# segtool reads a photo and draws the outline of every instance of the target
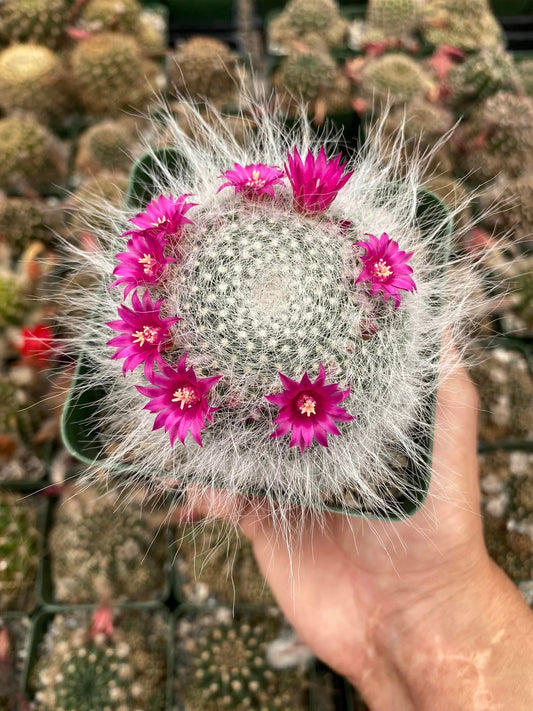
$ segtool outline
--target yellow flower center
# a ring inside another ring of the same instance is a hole
[[[144,254],[143,257],[138,260],[139,264],[143,265],[143,271],[147,276],[152,277],[154,273],[154,269],[156,261],[152,255],[148,254]]]
[[[196,391],[193,387],[189,386],[185,386],[176,390],[173,395],[172,402],[176,402],[180,403],[180,409],[189,408],[200,399]]]
[[[375,263],[372,268],[372,272],[374,276],[378,279],[383,280],[387,278],[392,275],[392,268],[382,259],[381,259]]]
[[[159,333],[160,328],[148,326],[144,326],[142,331],[140,330],[133,333],[134,338],[133,343],[137,344],[143,347],[145,343],[153,344],[158,341]]]
[[[250,187],[259,188],[264,187],[266,181],[260,177],[260,173],[257,169],[252,171],[252,176],[247,182],[247,186]]]
[[[300,396],[297,402],[297,406],[301,414],[305,414],[309,417],[316,414],[316,400],[308,394],[304,394]]]
[[[152,226],[155,227],[163,225],[167,222],[167,217],[165,216],[159,216],[156,221],[151,223]]]

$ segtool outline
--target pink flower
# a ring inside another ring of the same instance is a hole
[[[183,225],[195,224],[184,215],[197,204],[185,201],[191,194],[185,194],[175,198],[174,199],[171,194],[168,198],[162,195],[157,198],[153,198],[146,207],[144,212],[137,214],[135,218],[129,219],[134,225],[142,230],[148,230],[156,228],[162,232],[165,236],[178,235]],[[131,230],[124,233],[123,236],[128,236],[136,233],[136,230]]]
[[[161,318],[159,313],[162,300],[153,303],[148,291],[145,291],[141,302],[136,291],[132,297],[132,309],[123,305],[117,308],[121,320],[109,322],[105,325],[121,333],[106,344],[118,348],[111,358],[116,359],[124,358],[123,370],[124,376],[128,370],[134,371],[139,364],[144,363],[145,373],[148,379],[153,372],[154,362],[158,362],[160,366],[164,364],[161,354],[165,349],[170,327],[181,319],[177,318]]]
[[[260,198],[266,195],[275,198],[274,185],[283,183],[283,170],[276,166],[270,166],[263,164],[252,164],[245,166],[235,163],[233,170],[228,170],[220,176],[228,181],[222,185],[217,192],[227,187],[234,187],[236,194],[242,191],[246,198]]]
[[[370,240],[353,243],[354,245],[364,248],[367,252],[362,258],[364,266],[355,283],[363,281],[371,281],[370,293],[373,294],[379,291],[383,292],[385,301],[392,297],[395,303],[395,309],[401,304],[401,297],[399,290],[416,291],[416,284],[410,275],[413,270],[406,263],[411,259],[413,252],[408,253],[400,250],[397,242],[389,238],[387,233],[383,233],[379,239],[374,235],[364,233]]]
[[[317,159],[309,150],[304,163],[295,147],[293,156],[288,152],[288,164],[285,164],[285,170],[293,190],[295,208],[299,211],[305,213],[316,213],[325,211],[335,199],[338,193],[354,172],[343,174],[346,164],[340,164],[341,154],[337,155],[334,159],[328,161],[325,154],[324,147],[321,147]]]
[[[156,414],[153,430],[163,427],[170,437],[171,446],[178,438],[183,445],[188,431],[198,444],[202,447],[201,430],[207,426],[205,421],[212,422],[212,414],[216,409],[209,405],[207,396],[211,388],[217,383],[221,376],[208,377],[198,379],[192,366],[187,369],[186,364],[187,353],[185,354],[175,369],[167,364],[161,365],[161,374],[155,372],[148,378],[153,386],[136,386],[140,393],[152,399],[144,408]]]
[[[166,257],[164,254],[165,240],[159,231],[153,228],[138,232],[134,232],[128,241],[127,246],[128,251],[115,255],[121,263],[114,269],[113,274],[120,277],[109,286],[116,286],[125,285],[124,297],[128,295],[132,289],[142,285],[154,285],[160,283],[167,265],[176,262],[175,258]]]
[[[280,407],[279,416],[273,421],[278,425],[271,437],[280,437],[291,431],[290,447],[298,446],[302,454],[306,448],[310,446],[314,438],[320,445],[328,447],[327,434],[341,435],[334,421],[346,422],[355,419],[337,404],[349,397],[350,389],[342,391],[338,389],[338,384],[325,385],[325,379],[326,375],[324,367],[320,363],[320,372],[315,381],[311,382],[306,372],[300,382],[292,380],[281,373],[278,373],[285,390],[279,394],[273,394],[265,396],[268,401]]]

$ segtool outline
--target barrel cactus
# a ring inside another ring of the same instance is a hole
[[[421,28],[424,36],[429,42],[437,46],[446,44],[468,51],[480,50],[484,47],[495,47],[502,44],[502,31],[496,19],[493,15],[488,0],[427,0],[421,5],[422,19]]]
[[[0,37],[7,42],[34,42],[54,48],[60,43],[65,29],[70,20],[72,8],[70,0],[5,0],[0,5]]]
[[[90,489],[84,492],[77,491],[74,497],[69,497],[58,507],[50,534],[49,542],[56,599],[62,603],[77,604],[95,602],[101,599],[145,601],[157,598],[164,593],[164,569],[166,557],[166,542],[164,534],[160,533],[132,507],[117,506],[116,498],[110,495],[102,497],[101,492]]]
[[[500,47],[499,46],[492,48],[485,48],[479,52],[467,58],[465,62],[451,69],[447,76],[447,85],[450,91],[450,100],[458,107],[466,108],[476,102],[481,102],[499,91],[516,92],[521,88],[521,82],[512,57]]]
[[[417,97],[425,98],[435,90],[435,83],[432,78],[419,62],[404,54],[393,52],[368,61],[363,67],[360,74],[359,85],[360,91],[363,97],[372,102],[396,104],[405,103]]]
[[[10,192],[25,192],[32,189],[46,193],[53,192],[64,181],[67,171],[64,148],[50,132],[33,118],[28,116],[10,116],[0,120],[0,188]]]
[[[72,79],[80,101],[88,112],[97,115],[115,115],[128,108],[139,108],[145,105],[152,93],[146,74],[146,70],[140,46],[133,37],[119,33],[104,32],[80,41],[72,53],[71,64]]]
[[[369,0],[367,5],[364,41],[371,42],[395,39],[406,39],[411,35],[417,26],[418,16],[418,4],[416,0]]]
[[[34,505],[28,502],[21,502],[16,495],[5,493],[0,493],[0,558],[2,562],[0,569],[0,609],[5,610],[11,609],[24,610],[32,610],[34,602],[34,590],[38,565],[38,552],[40,536],[37,527],[37,511]]]
[[[92,31],[112,31],[121,32],[129,34],[137,31],[142,10],[142,5],[136,0],[89,0],[83,7],[79,20],[81,26]]]
[[[114,173],[112,172],[127,173],[132,163],[132,155],[136,142],[135,127],[127,120],[109,120],[98,123],[85,131],[80,138],[75,163],[75,171],[83,175],[93,175],[103,172]]]
[[[234,99],[239,77],[239,68],[237,59],[227,44],[215,38],[199,36],[194,37],[179,45],[175,53],[171,55],[169,63],[169,83],[178,93],[187,95],[197,100],[208,100],[218,104],[224,104],[231,103]]]
[[[335,62],[328,53],[305,49],[294,49],[281,63],[273,78],[273,83],[277,90],[289,105],[294,102],[296,105],[299,101],[314,102],[320,97],[324,97],[337,76],[337,68]]]

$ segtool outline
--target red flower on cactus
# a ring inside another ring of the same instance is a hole
[[[109,286],[116,286],[125,285],[124,297],[128,295],[132,289],[142,285],[152,285],[160,283],[167,265],[178,260],[164,256],[165,239],[157,229],[151,228],[141,232],[133,233],[127,244],[128,251],[115,255],[121,263],[114,269],[113,274],[120,277]]]
[[[325,385],[325,379],[326,375],[324,367],[320,363],[320,373],[313,383],[305,372],[300,382],[292,380],[281,373],[278,373],[285,390],[279,394],[273,394],[265,396],[268,401],[280,407],[280,411],[274,423],[278,425],[270,437],[281,437],[291,431],[290,447],[298,446],[302,454],[312,443],[314,438],[322,446],[328,447],[327,434],[341,435],[334,421],[350,422],[355,418],[337,405],[350,395],[350,389],[339,390],[337,383]]]
[[[110,358],[115,359],[124,358],[123,373],[134,370],[139,364],[144,363],[146,377],[150,378],[156,361],[162,367],[164,363],[161,354],[166,348],[170,327],[181,319],[177,318],[160,318],[160,311],[162,300],[153,302],[147,290],[140,301],[137,291],[133,293],[131,309],[124,305],[118,307],[118,314],[121,319],[105,324],[121,334],[111,339],[107,344],[118,348]]]
[[[169,435],[172,447],[178,438],[183,445],[189,432],[195,441],[202,447],[201,430],[207,426],[206,422],[212,422],[212,413],[217,409],[210,406],[208,402],[208,394],[212,387],[220,380],[220,376],[197,378],[192,366],[187,369],[186,364],[187,353],[180,361],[175,369],[167,364],[161,365],[161,374],[153,372],[149,378],[152,386],[136,386],[138,391],[152,400],[144,407],[151,412],[156,413],[153,430],[163,427]]]
[[[138,214],[129,221],[142,230],[150,230],[155,228],[161,231],[165,236],[169,236],[179,234],[183,226],[187,224],[195,224],[185,216],[188,211],[197,204],[186,202],[190,194],[185,194],[175,198],[171,195],[168,198],[162,195],[157,198],[153,198],[146,207],[144,212]],[[128,236],[136,233],[136,230],[131,230],[124,233],[123,236]]]
[[[17,348],[21,356],[26,359],[31,363],[38,367],[47,365],[53,353],[54,347],[54,336],[51,328],[43,324],[38,324],[32,328],[23,328],[20,339],[17,343]]]
[[[235,194],[242,192],[246,198],[260,198],[266,195],[275,198],[274,185],[283,183],[283,170],[276,166],[270,166],[263,164],[252,164],[245,166],[235,163],[234,169],[226,171],[220,177],[228,180],[218,190],[218,192],[227,187],[234,187]]]
[[[297,149],[294,147],[294,155],[288,154],[288,164],[285,164],[285,170],[292,187],[295,207],[299,212],[308,213],[318,213],[327,210],[336,197],[341,188],[345,185],[353,173],[353,171],[343,174],[346,164],[340,164],[341,154],[328,161],[323,147],[322,146],[316,159],[309,150],[304,163]]]
[[[399,250],[399,244],[390,238],[387,233],[383,233],[379,239],[375,235],[364,233],[370,240],[357,242],[353,244],[366,250],[366,254],[362,258],[364,266],[355,283],[370,281],[371,285],[370,293],[382,292],[385,300],[392,297],[395,303],[395,309],[401,304],[400,290],[416,291],[416,284],[410,275],[413,270],[407,263],[413,255],[413,251],[409,253]]]

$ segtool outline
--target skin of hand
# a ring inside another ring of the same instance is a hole
[[[464,368],[460,365],[438,388],[432,478],[427,502],[411,519],[400,522],[385,522],[328,514],[324,527],[311,526],[288,547],[259,506],[242,506],[240,528],[252,543],[256,559],[277,600],[293,627],[319,658],[348,679],[360,690],[372,711],[445,711],[524,710],[533,708],[533,615],[512,583],[489,558],[483,538],[477,463],[477,394]],[[225,493],[212,491],[204,510],[217,510],[223,518],[230,504]]]

